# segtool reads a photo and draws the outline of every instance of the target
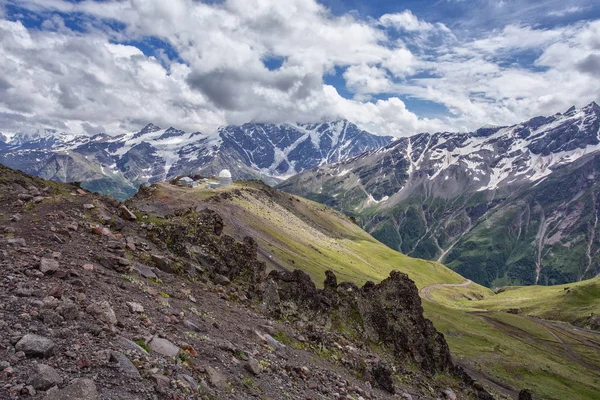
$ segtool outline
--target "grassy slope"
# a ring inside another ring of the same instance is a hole
[[[466,296],[469,288],[457,288],[447,287],[437,288],[432,291],[430,296],[434,301],[439,302],[469,311],[477,311],[482,310],[499,311],[516,310],[523,315],[532,316],[549,320],[562,321],[581,326],[593,314],[600,314],[600,277],[580,282],[553,286],[539,286],[507,287],[501,293],[491,296],[481,296],[479,300],[473,300],[474,296]]]
[[[538,310],[553,310],[557,304],[569,315],[574,308],[583,310],[582,304],[588,305],[589,298],[585,296],[576,301],[568,302],[556,296],[563,288],[526,288],[510,290],[498,295],[479,285],[472,284],[466,287],[435,287],[430,294],[431,301],[423,300],[426,315],[446,337],[456,360],[466,367],[504,386],[514,389],[531,388],[541,397],[551,399],[593,399],[600,384],[600,374],[592,369],[582,366],[581,362],[600,366],[598,337],[591,336],[541,325],[521,315],[512,315],[500,312],[476,314],[472,311],[513,309],[515,303],[528,312],[550,318],[550,314],[539,314]],[[278,192],[266,192],[259,184],[245,184],[234,187],[247,189],[232,198],[209,204],[226,218],[226,232],[235,236],[252,235],[259,243],[261,253],[270,267],[301,268],[311,275],[317,284],[322,284],[325,269],[335,270],[340,281],[347,280],[360,285],[368,280],[379,280],[387,276],[390,270],[396,269],[408,274],[420,289],[435,283],[449,284],[462,282],[464,278],[440,264],[408,257],[394,251],[376,241],[343,215],[317,203]],[[155,196],[165,198],[165,204],[172,208],[188,207],[227,190],[184,189],[162,184]],[[547,330],[550,329],[568,345],[580,362],[575,361],[567,356],[562,343]],[[589,307],[597,307],[597,302]]]
[[[281,267],[291,269],[299,268],[308,273],[319,286],[323,284],[325,270],[335,270],[339,281],[350,281],[362,285],[368,280],[379,281],[387,277],[392,270],[398,270],[408,274],[420,288],[436,283],[461,283],[465,278],[438,263],[408,257],[389,248],[374,239],[344,215],[318,203],[277,191],[269,190],[257,183],[235,184],[232,189],[207,190],[202,188],[194,189],[181,188],[168,184],[159,185],[153,196],[162,200],[172,209],[192,207],[213,196],[235,189],[246,189],[230,199],[211,203],[209,207],[215,209],[224,217],[226,224],[226,233],[236,237],[251,236],[257,240],[262,255],[270,269]]]
[[[456,358],[470,368],[483,372],[491,379],[507,383],[513,387],[528,387],[544,398],[553,399],[571,398],[584,399],[600,398],[600,335],[575,330],[568,325],[550,323],[536,318],[580,324],[592,314],[600,314],[600,277],[591,280],[559,286],[544,286],[510,287],[495,295],[487,295],[475,287],[435,287],[428,296],[436,303],[424,301],[427,315],[445,335]],[[503,311],[518,310],[519,315],[512,315]]]

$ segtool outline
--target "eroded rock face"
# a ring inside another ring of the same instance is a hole
[[[241,243],[230,236],[222,234],[223,226],[223,219],[215,212],[209,209],[204,209],[198,212],[191,212],[173,219],[169,223],[157,229],[157,239],[167,244],[170,250],[182,257],[192,260],[203,267],[214,276],[221,275],[231,280],[237,277],[247,278],[250,282],[252,291],[258,291],[260,282],[264,280],[265,264],[258,260],[257,253],[258,247],[253,238],[246,237]],[[177,267],[172,266],[173,272],[177,272]]]
[[[442,334],[438,333],[432,323],[423,317],[423,311],[417,288],[407,275],[394,270],[390,276],[379,284],[367,283],[361,289],[350,283],[343,283],[336,286],[335,274],[328,272],[324,290],[318,290],[308,275],[299,270],[293,272],[273,271],[269,274],[265,287],[264,302],[267,313],[275,318],[316,322],[327,326],[341,325],[367,340],[382,344],[390,348],[398,362],[412,361],[418,364],[425,372],[445,371],[451,369],[452,365],[449,349]]]

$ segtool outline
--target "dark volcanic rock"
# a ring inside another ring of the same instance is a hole
[[[267,312],[275,318],[317,322],[327,326],[338,320],[365,339],[388,346],[399,361],[414,361],[425,371],[430,372],[449,370],[452,366],[451,358],[448,346],[443,336],[436,330],[431,322],[423,317],[423,311],[417,288],[407,275],[394,270],[390,276],[379,284],[368,284],[360,289],[353,285],[346,283],[340,284],[338,292],[332,292],[333,277],[328,273],[326,290],[318,290],[308,275],[298,269],[292,272],[280,271],[273,271],[269,274],[265,287],[265,304]]]

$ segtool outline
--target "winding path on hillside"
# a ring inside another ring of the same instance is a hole
[[[449,287],[464,287],[469,286],[472,282],[473,281],[467,279],[463,282],[458,284],[445,284],[439,283],[430,285],[423,288],[422,288],[420,292],[421,296],[434,303],[438,304],[438,302],[432,299],[430,294],[432,290],[436,288]]]
[[[600,366],[591,364],[582,360],[572,348],[559,336],[567,334],[563,329],[565,329],[566,325],[559,327],[556,325],[543,320],[531,317],[526,317],[545,330],[560,343],[564,350],[565,356],[574,362],[585,368],[598,372],[600,372]],[[600,350],[600,345],[593,341],[582,338],[578,338],[581,345],[588,347],[596,351]],[[567,328],[568,331],[575,332],[574,330]]]

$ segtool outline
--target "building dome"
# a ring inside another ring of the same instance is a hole
[[[220,185],[225,187],[232,186],[232,176],[229,170],[225,169],[220,172],[218,178]]]

